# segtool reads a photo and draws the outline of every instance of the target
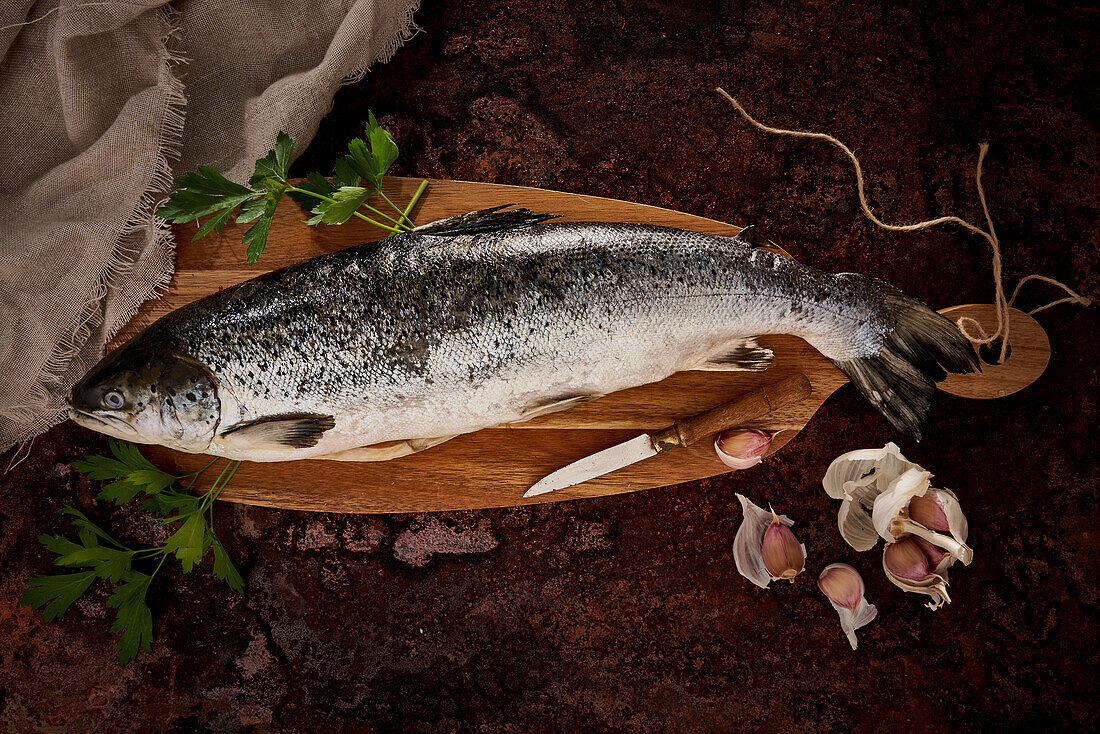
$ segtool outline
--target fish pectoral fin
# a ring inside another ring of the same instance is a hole
[[[324,433],[335,426],[334,416],[311,414],[285,414],[287,415],[268,416],[235,424],[221,433],[220,437],[225,444],[233,448],[264,449],[308,448],[316,445]]]
[[[456,437],[452,435],[443,437],[414,439],[391,441],[355,448],[320,456],[312,458],[325,460],[366,462],[371,461],[384,461],[410,455],[425,450]]]
[[[704,362],[694,369],[700,371],[763,371],[769,368],[775,356],[772,350],[759,347],[754,337],[750,337],[726,344],[718,351],[708,356]]]
[[[523,410],[521,417],[509,422],[514,423],[523,422],[544,415],[566,410],[583,403],[602,397],[602,394],[585,394],[560,399],[556,398],[543,402],[532,404]]]

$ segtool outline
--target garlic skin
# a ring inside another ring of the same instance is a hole
[[[879,535],[872,521],[871,510],[876,500],[898,476],[910,469],[919,467],[905,458],[896,444],[889,442],[881,449],[861,449],[843,454],[831,463],[822,481],[823,486],[829,496],[843,501],[838,516],[838,525],[841,535],[850,546],[861,553],[877,545]]]
[[[973,561],[973,551],[965,543],[968,532],[968,526],[956,496],[948,490],[934,489],[929,486],[932,474],[914,466],[896,479],[874,502],[872,520],[877,533],[888,542],[895,542],[908,535],[914,535],[942,548],[968,566]],[[911,506],[916,499],[918,516],[940,527],[930,528],[918,522],[912,517]],[[936,532],[941,529],[947,532]]]
[[[805,546],[799,543],[790,528],[795,523],[787,517],[760,508],[741,494],[736,494],[743,511],[743,519],[734,539],[733,554],[738,572],[752,583],[762,588],[768,588],[771,582],[783,579],[791,580],[804,570],[806,554]]]
[[[746,469],[756,465],[760,462],[770,446],[772,439],[771,435],[755,429],[730,429],[719,434],[714,445],[715,451],[719,459],[727,466],[735,470]]]
[[[931,597],[928,608],[935,610],[951,602],[947,589],[948,582],[945,575],[936,572],[930,558],[926,555],[918,538],[910,536],[886,546],[883,556],[883,567],[887,577],[894,585],[908,592],[924,594]],[[955,560],[951,557],[948,566]]]
[[[829,601],[839,616],[840,624],[853,650],[857,649],[858,643],[855,631],[869,624],[877,615],[877,607],[866,601],[864,582],[858,571],[848,564],[834,563],[822,570],[817,583],[819,588]]]

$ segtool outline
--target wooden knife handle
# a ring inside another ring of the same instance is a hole
[[[777,409],[810,397],[813,388],[804,373],[798,373],[774,384],[737,398],[701,414],[675,423],[682,445],[689,445],[721,431],[761,417]]]

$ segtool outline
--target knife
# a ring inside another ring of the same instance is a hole
[[[775,410],[810,397],[812,390],[810,382],[803,373],[798,373],[766,387],[741,396],[701,414],[681,421],[659,432],[642,435],[574,462],[546,476],[530,488],[523,496],[529,498],[575,485],[603,475],[683,445],[687,446],[721,431],[761,417]]]

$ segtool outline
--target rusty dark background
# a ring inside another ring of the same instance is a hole
[[[203,573],[164,572],[150,595],[156,638],[152,652],[124,669],[116,665],[104,590],[80,602],[57,624],[15,604],[25,578],[50,569],[34,535],[63,527],[54,511],[74,503],[127,539],[149,541],[153,530],[145,515],[104,505],[66,462],[106,446],[99,436],[65,424],[35,442],[30,458],[0,478],[0,724],[13,732],[296,731],[1088,731],[1097,727],[1098,631],[1097,310],[1063,306],[1039,316],[1054,343],[1052,363],[1039,383],[1008,399],[973,403],[940,395],[922,445],[901,439],[847,387],[831,398],[804,432],[781,454],[751,470],[719,479],[625,496],[520,509],[419,516],[338,516],[219,505],[218,529],[247,580],[243,598]],[[856,210],[852,170],[836,151],[818,142],[780,140],[749,129],[711,89],[721,84],[767,122],[834,133],[861,156],[877,213],[902,223],[948,212],[980,218],[972,177],[979,142],[991,141],[985,185],[1004,248],[1007,282],[1038,270],[1099,296],[1097,10],[1050,3],[932,2],[913,8],[887,3],[576,2],[426,0],[416,18],[425,29],[388,63],[342,91],[295,172],[328,168],[372,108],[392,130],[402,150],[397,173],[537,186],[650,203],[741,224],[756,223],[803,261],[828,270],[856,270],[884,278],[937,306],[991,300],[987,245],[950,227],[910,236],[876,231]],[[834,456],[892,440],[959,494],[970,521],[974,565],[951,571],[953,604],[934,614],[884,580],[878,553],[857,554],[842,543],[819,479]],[[730,545],[740,519],[735,490],[792,516],[809,552],[809,572],[766,592],[736,574]],[[824,564],[849,561],[862,571],[879,614],[852,653],[812,580]],[[1020,298],[1030,308],[1052,295],[1039,287]]]

